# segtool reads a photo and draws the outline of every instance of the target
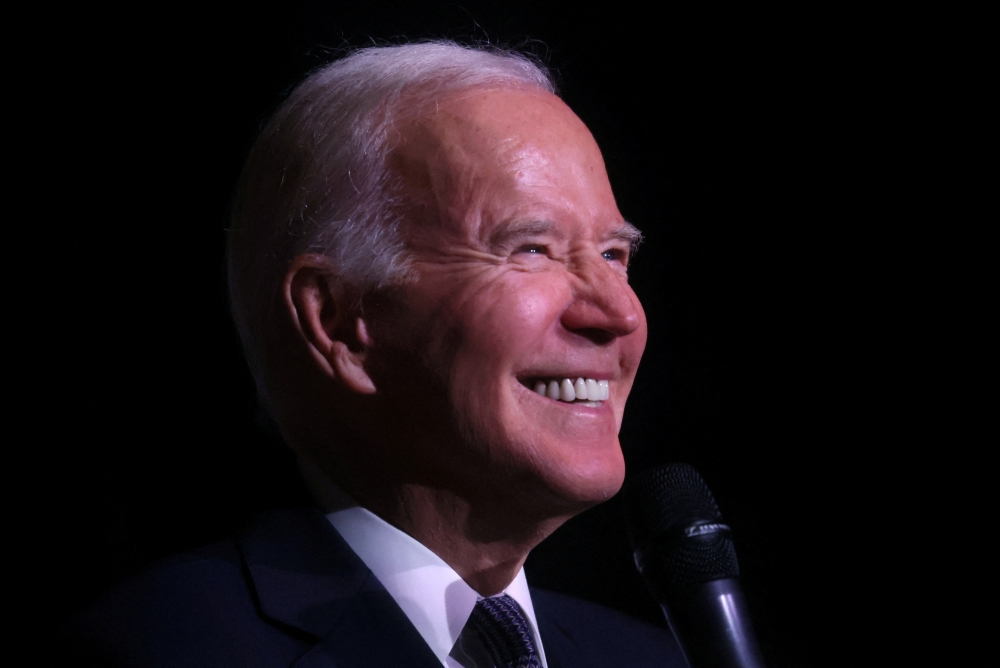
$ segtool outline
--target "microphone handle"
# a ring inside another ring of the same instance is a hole
[[[673,631],[680,642],[692,668],[766,668],[752,629],[744,595],[738,580],[734,578],[725,578],[703,583],[686,594],[660,604]]]

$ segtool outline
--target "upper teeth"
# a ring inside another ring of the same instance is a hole
[[[569,378],[545,380],[539,380],[535,383],[534,390],[539,394],[548,398],[568,402],[577,400],[590,401],[601,401],[609,399],[609,380],[585,379],[581,377],[574,380]]]

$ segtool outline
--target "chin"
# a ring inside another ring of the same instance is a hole
[[[484,456],[480,463],[490,474],[474,477],[493,489],[470,489],[469,493],[486,492],[488,496],[509,494],[511,487],[520,490],[521,509],[535,516],[560,517],[566,518],[609,499],[621,489],[625,474],[624,459],[617,435],[618,419],[609,405],[595,407],[566,404],[543,398],[517,384],[513,400],[506,396],[493,397],[480,405],[499,406],[504,410],[476,411],[475,404],[455,412],[467,419],[459,422],[462,440]]]
[[[574,452],[568,461],[563,461],[560,466],[552,468],[547,472],[544,483],[557,504],[576,513],[608,500],[621,490],[625,475],[625,466],[621,450],[616,439],[613,446],[607,446],[596,453],[592,448]],[[587,457],[587,452],[593,453]]]

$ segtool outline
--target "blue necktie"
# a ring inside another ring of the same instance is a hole
[[[479,641],[481,647],[496,668],[540,668],[541,665],[528,623],[520,607],[512,598],[504,595],[482,599],[477,602],[463,632],[472,631]]]

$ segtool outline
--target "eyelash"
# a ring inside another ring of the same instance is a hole
[[[515,250],[515,253],[545,254],[548,254],[548,249],[546,246],[539,244],[527,244]]]
[[[623,264],[627,262],[628,253],[622,249],[616,248],[604,250],[601,254],[604,259],[609,262],[617,260]],[[541,244],[526,244],[516,249],[515,254],[526,253],[530,254],[545,255],[549,255],[549,248]]]

